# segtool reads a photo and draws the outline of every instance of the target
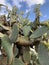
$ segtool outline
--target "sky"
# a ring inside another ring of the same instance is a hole
[[[37,4],[41,4],[40,9],[40,10],[42,14],[41,18],[40,16],[40,21],[48,20],[49,18],[49,0],[0,0],[0,4],[2,4],[7,5],[9,9],[13,9],[11,8],[16,5],[17,8],[18,6],[19,10],[20,11],[24,11],[24,16],[25,18],[27,14],[30,10],[30,14],[28,18],[30,21],[34,21],[35,20],[35,16],[34,9],[36,5]],[[7,14],[5,9],[4,6],[0,12],[0,15],[5,14]]]

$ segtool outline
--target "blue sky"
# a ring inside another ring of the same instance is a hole
[[[0,0],[0,4],[4,4],[8,6],[9,9],[12,9],[12,6],[16,5],[19,9],[19,11],[24,11],[26,13],[24,15],[25,17],[28,12],[29,10],[30,12],[30,14],[28,18],[32,21],[34,21],[35,17],[34,8],[36,4],[41,4],[41,8],[40,8],[42,15],[40,18],[40,21],[48,20],[49,18],[49,0],[2,0],[1,2]],[[2,8],[2,11],[0,11],[0,15],[5,14],[7,14],[5,8]]]

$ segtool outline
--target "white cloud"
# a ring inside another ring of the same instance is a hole
[[[27,3],[29,7],[36,4],[41,4],[41,5],[45,3],[45,0],[26,0],[26,4]]]
[[[29,8],[30,7],[33,5],[38,4],[44,4],[45,2],[45,0],[12,0],[14,6],[15,4],[19,9],[22,5],[21,6],[20,2],[26,2]],[[1,4],[7,5],[9,9],[12,9],[12,7],[10,3],[5,0],[1,0],[0,3]],[[28,11],[30,10],[26,10],[26,14]],[[2,13],[4,13],[3,11]],[[11,0],[9,0],[9,1],[10,1]]]
[[[7,3],[6,4],[8,7],[8,9],[12,10],[12,8],[11,4]]]
[[[6,15],[7,17],[8,12],[6,12],[5,7],[3,11],[3,7],[1,11],[0,10],[0,15]]]
[[[26,9],[25,14],[26,14],[32,10],[30,9]]]
[[[35,4],[44,4],[45,2],[45,0],[12,0],[13,4],[14,5],[15,5],[20,8],[21,6],[20,2],[26,2],[29,7],[30,7]],[[5,1],[7,0],[2,0],[1,2],[0,0],[0,4],[3,4],[9,6],[9,8],[12,8],[11,4],[8,2]],[[10,1],[11,0],[9,0],[9,1]]]
[[[29,12],[28,8],[27,10],[26,8],[25,14]]]
[[[15,5],[20,8],[21,6],[20,2],[26,2],[29,8],[30,7],[33,5],[37,4],[41,4],[41,5],[45,3],[45,0],[12,0],[14,5]]]
[[[22,1],[20,0],[12,0],[14,5],[16,5],[19,9],[21,7],[20,2]]]
[[[48,15],[43,15],[44,18],[48,17],[46,16]]]
[[[0,0],[0,4],[4,4],[4,6],[6,2],[7,1],[3,0],[1,2]]]

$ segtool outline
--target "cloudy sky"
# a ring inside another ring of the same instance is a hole
[[[24,15],[25,17],[28,12],[29,10],[30,12],[30,14],[28,18],[32,21],[34,21],[35,17],[34,8],[36,4],[41,4],[41,8],[40,8],[42,15],[40,19],[42,21],[49,19],[49,0],[0,0],[0,4],[3,4],[8,6],[10,10],[11,8],[12,10],[12,6],[16,5],[19,9],[20,11],[24,11],[26,13]],[[3,8],[1,12],[0,10],[0,15],[5,14],[6,14],[6,10]]]

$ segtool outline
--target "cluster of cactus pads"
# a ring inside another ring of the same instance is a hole
[[[36,21],[32,22],[28,19],[29,13],[29,11],[24,19],[24,16],[23,18],[24,12],[18,12],[18,8],[15,6],[13,6],[12,10],[9,10],[7,6],[2,4],[0,4],[0,7],[3,7],[1,6],[5,7],[8,13],[8,15],[7,16],[3,15],[0,16],[0,65],[49,65],[49,20],[48,20],[44,22],[40,22],[40,8],[39,10],[40,6],[39,8],[40,5],[37,5],[34,12],[35,12],[36,15],[35,20]],[[4,58],[4,62],[3,60]]]

